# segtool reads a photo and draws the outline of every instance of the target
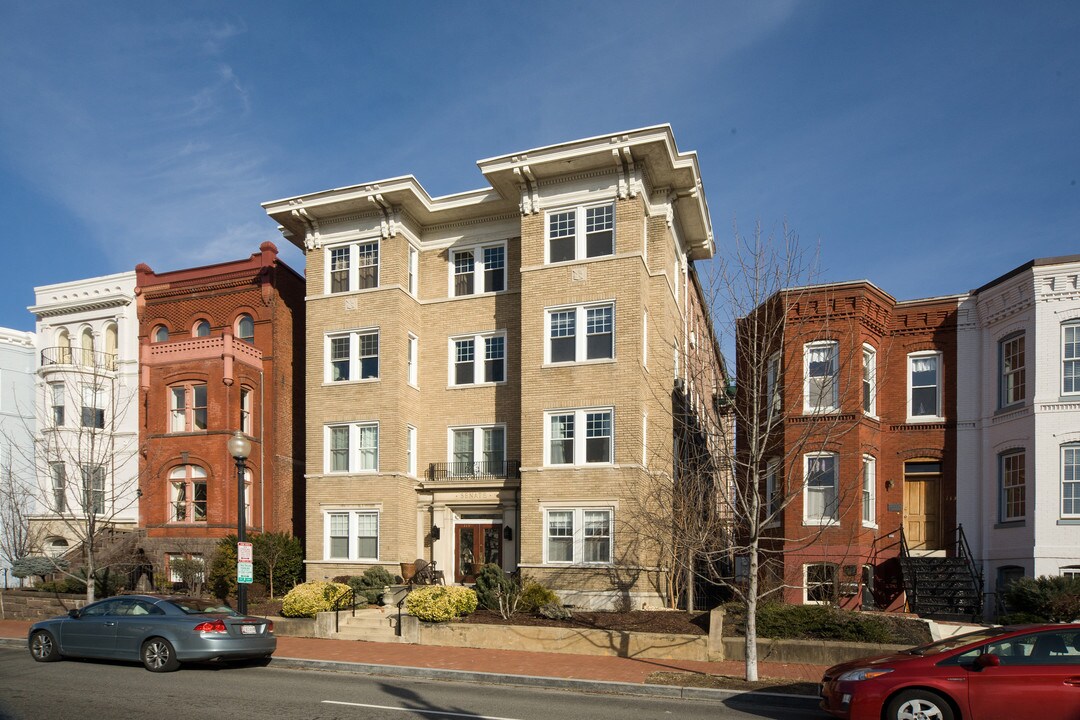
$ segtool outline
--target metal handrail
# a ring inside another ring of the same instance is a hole
[[[965,559],[967,567],[981,599],[983,590],[983,578],[982,573],[976,566],[974,557],[972,553],[961,524],[957,525],[957,555]],[[979,610],[982,610],[981,601]]]
[[[331,609],[335,612],[335,622],[334,633],[339,632],[339,621],[340,611],[351,605],[352,612],[352,616],[355,617],[356,601],[355,591],[350,587],[342,592],[334,601],[331,605]],[[345,598],[349,599],[347,603],[342,602]]]
[[[41,349],[40,362],[42,367],[53,365],[70,365],[81,366],[94,369],[102,369],[112,371],[117,369],[117,354],[89,350],[76,347],[58,346]]]

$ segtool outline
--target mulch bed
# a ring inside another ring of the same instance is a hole
[[[688,613],[680,611],[639,611],[619,612],[575,611],[569,620],[555,620],[528,613],[516,613],[507,621],[496,612],[484,609],[479,609],[472,614],[456,621],[469,624],[507,625],[553,627],[576,629],[593,629],[628,632],[644,632],[673,634],[708,635],[708,613]]]

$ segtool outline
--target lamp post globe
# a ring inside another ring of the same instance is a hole
[[[229,454],[234,458],[237,470],[237,537],[238,543],[246,543],[245,482],[245,461],[251,450],[251,444],[241,431],[238,431],[228,439],[227,447]],[[247,583],[241,583],[238,576],[237,589],[237,611],[243,615],[247,615]]]

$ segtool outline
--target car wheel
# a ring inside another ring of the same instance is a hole
[[[156,637],[148,640],[142,645],[141,658],[146,669],[152,672],[170,672],[179,669],[180,664],[176,657],[175,650],[169,641],[162,638]]]
[[[890,702],[885,717],[889,720],[954,720],[954,714],[950,705],[943,697],[928,691],[914,690],[900,693]]]
[[[30,651],[34,660],[41,662],[52,662],[60,660],[61,656],[53,636],[50,632],[42,630],[34,633],[30,639]]]

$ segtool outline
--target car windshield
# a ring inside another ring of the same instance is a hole
[[[937,654],[954,650],[972,643],[977,643],[989,640],[1011,630],[1004,627],[997,627],[978,630],[973,632],[954,636],[934,642],[902,651],[905,654],[924,656]]]
[[[233,616],[239,615],[233,609],[219,601],[196,598],[170,598],[169,602],[187,614],[219,614]]]

